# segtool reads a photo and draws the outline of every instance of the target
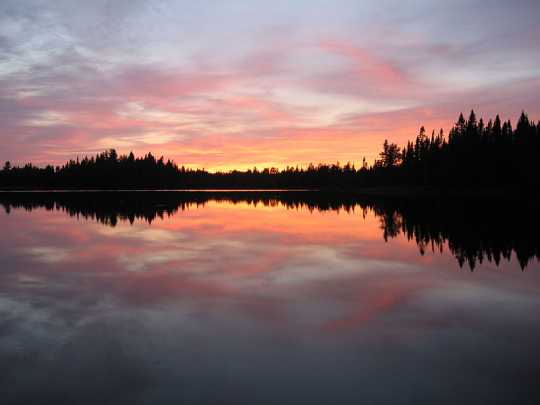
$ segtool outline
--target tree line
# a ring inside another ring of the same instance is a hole
[[[462,113],[446,138],[442,129],[428,136],[423,126],[414,141],[409,141],[403,148],[386,140],[377,160],[370,166],[364,158],[360,168],[352,164],[310,164],[307,168],[289,167],[283,169],[271,168],[211,173],[205,170],[186,168],[162,157],[158,158],[149,153],[142,157],[135,157],[133,153],[119,156],[115,149],[111,149],[95,156],[72,160],[61,166],[38,167],[30,163],[23,166],[13,166],[7,161],[0,172],[0,187],[7,189],[50,189],[54,188],[109,189],[222,188],[264,188],[307,189],[324,188],[347,189],[359,187],[394,186],[417,186],[443,188],[453,187],[534,186],[540,185],[536,160],[540,151],[540,122],[534,123],[523,111],[514,130],[510,120],[502,122],[498,115],[486,123],[472,111],[466,121]]]

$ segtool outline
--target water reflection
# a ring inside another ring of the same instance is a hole
[[[13,208],[59,210],[73,216],[96,220],[102,224],[114,226],[120,221],[128,221],[131,225],[137,220],[145,220],[150,224],[158,218],[170,217],[191,207],[204,207],[209,201],[269,207],[281,206],[296,210],[350,212],[360,211],[364,217],[369,210],[380,220],[382,235],[386,241],[401,234],[416,242],[422,255],[428,250],[442,252],[446,246],[457,259],[460,267],[466,263],[471,270],[485,260],[499,264],[502,259],[509,260],[514,252],[523,270],[534,259],[540,259],[540,238],[537,231],[540,226],[536,200],[524,201],[505,200],[499,201],[476,199],[428,199],[372,197],[341,193],[299,192],[90,192],[68,193],[0,193],[0,202],[8,214]]]
[[[540,274],[532,254],[524,273],[518,256],[526,241],[537,249],[536,238],[517,233],[535,222],[521,223],[527,212],[494,210],[475,214],[469,203],[465,208],[448,202],[367,199],[349,196],[340,200],[319,194],[263,194],[93,193],[66,194],[41,193],[37,194],[2,194],[0,202],[9,214],[0,213],[0,351],[2,404],[56,403],[213,403],[304,404],[539,403],[540,393],[537,382],[539,346]],[[475,260],[476,272],[460,271],[454,254],[467,246],[493,260]],[[514,252],[497,264],[493,253],[496,249]],[[456,213],[440,211],[443,205],[455,207]]]

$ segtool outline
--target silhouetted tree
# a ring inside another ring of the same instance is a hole
[[[400,149],[397,144],[389,143],[388,140],[385,140],[383,146],[383,151],[379,154],[381,158],[379,162],[381,167],[388,168],[392,168],[397,166],[401,161],[401,153]]]

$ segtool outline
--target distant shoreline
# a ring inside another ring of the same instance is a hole
[[[316,189],[302,188],[281,188],[277,189],[253,188],[178,188],[171,189],[155,188],[10,188],[0,189],[0,193],[76,193],[80,192],[99,193],[127,193],[150,192],[193,193],[246,194],[275,193],[306,193],[344,195],[353,196],[388,197],[419,198],[448,197],[479,198],[494,198],[514,200],[524,198],[540,198],[540,190],[516,187],[467,188],[443,188],[405,187],[366,187],[364,188],[320,188]]]

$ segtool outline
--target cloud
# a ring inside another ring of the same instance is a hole
[[[406,73],[393,63],[378,57],[374,52],[355,46],[347,41],[325,40],[319,43],[320,48],[325,51],[342,56],[351,62],[348,71],[345,75],[345,79],[352,79],[350,85],[355,86],[358,82],[360,86],[377,88],[385,86],[398,90],[411,84],[411,80]]]
[[[460,2],[451,6],[418,0],[406,8],[395,1],[390,8],[378,2],[341,1],[338,6],[319,2],[309,8],[303,1],[286,7],[261,2],[239,3],[210,7],[206,4],[126,2],[18,2],[7,0],[0,7],[0,160],[59,164],[77,155],[96,152],[108,147],[167,155],[180,163],[215,169],[236,166],[303,164],[314,161],[373,159],[385,137],[403,142],[421,126],[448,128],[459,112],[473,108],[510,117],[525,108],[535,120],[539,109],[537,68],[540,58],[535,49],[540,30],[533,16],[538,3],[524,1],[519,8],[495,0],[487,12],[480,12],[482,2]]]

